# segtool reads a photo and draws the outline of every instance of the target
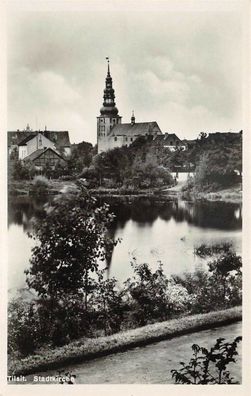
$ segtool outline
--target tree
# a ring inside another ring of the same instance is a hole
[[[33,248],[30,268],[26,272],[28,286],[36,290],[39,296],[60,300],[64,296],[72,293],[84,297],[86,311],[88,304],[88,296],[92,288],[90,274],[98,271],[99,261],[105,261],[107,253],[105,249],[109,249],[117,243],[108,237],[107,231],[109,224],[113,221],[114,215],[109,212],[109,205],[104,204],[99,208],[97,204],[96,199],[90,196],[84,188],[80,188],[61,195],[53,200],[51,205],[47,206],[47,214],[45,218],[38,220],[34,225],[34,236],[40,243]]]
[[[136,158],[133,163],[131,170],[131,178],[137,178],[139,181],[139,187],[158,187],[164,185],[168,185],[173,182],[172,177],[168,169],[163,166],[158,165],[157,159],[149,154],[144,160]]]
[[[12,174],[14,179],[17,180],[25,180],[32,179],[35,173],[35,167],[33,163],[34,162],[28,161],[23,162],[19,160],[15,160],[13,166],[13,172]]]
[[[93,144],[84,141],[80,143],[72,145],[71,148],[71,155],[67,162],[68,168],[69,173],[73,174],[76,173],[81,172],[84,167],[87,167],[91,164],[92,158],[95,152],[95,150],[92,145]]]

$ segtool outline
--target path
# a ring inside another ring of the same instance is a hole
[[[132,349],[122,353],[118,353],[79,364],[66,367],[63,372],[71,372],[76,375],[76,382],[79,384],[105,384],[103,383],[118,384],[173,384],[173,380],[171,376],[170,370],[176,368],[178,369],[180,361],[188,362],[191,357],[191,345],[195,343],[199,344],[200,346],[211,347],[218,337],[223,337],[228,341],[233,341],[235,337],[241,335],[241,321],[234,324],[209,330],[198,332],[145,346]],[[239,354],[237,364],[234,364],[229,368],[232,376],[241,383],[241,357]],[[59,372],[51,370],[47,372],[38,374],[42,376],[55,375]],[[32,383],[33,375],[25,377]],[[238,350],[241,354],[241,344]]]
[[[161,191],[170,192],[172,193],[172,192],[176,193],[181,192],[182,188],[186,183],[186,181],[178,181],[176,185],[175,186],[166,188]]]

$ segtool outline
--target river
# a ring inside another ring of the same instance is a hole
[[[219,202],[189,202],[173,199],[168,201],[158,198],[131,198],[121,197],[116,199],[100,198],[100,204],[105,200],[111,205],[111,210],[117,216],[109,231],[112,238],[121,238],[121,242],[114,249],[109,266],[109,276],[115,276],[121,284],[133,273],[130,263],[134,257],[138,263],[148,262],[152,268],[157,266],[158,261],[162,261],[165,274],[180,274],[186,271],[193,271],[197,268],[206,267],[205,263],[194,256],[194,247],[203,243],[210,244],[224,242],[232,243],[237,252],[241,252],[242,205]],[[31,255],[31,250],[36,242],[27,236],[32,230],[32,218],[44,216],[43,205],[48,201],[49,197],[39,198],[25,196],[9,197],[8,213],[9,230],[8,237],[8,254],[9,258],[8,285],[10,292],[24,287],[25,283],[24,269],[28,268]]]

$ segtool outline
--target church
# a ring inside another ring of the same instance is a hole
[[[110,72],[109,57],[108,60],[108,67],[103,98],[104,99],[102,108],[100,110],[100,114],[97,118],[97,134],[98,154],[117,147],[128,146],[140,136],[152,135],[154,138],[158,135],[163,135],[156,121],[136,123],[134,113],[132,113],[131,122],[129,123],[122,123],[122,117],[118,114],[119,112],[116,106],[115,99],[115,95],[112,82],[112,78]]]

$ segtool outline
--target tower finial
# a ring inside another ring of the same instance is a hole
[[[109,57],[106,57],[107,62],[108,66],[108,71],[107,75],[110,75],[110,69],[109,64],[110,60]]]

